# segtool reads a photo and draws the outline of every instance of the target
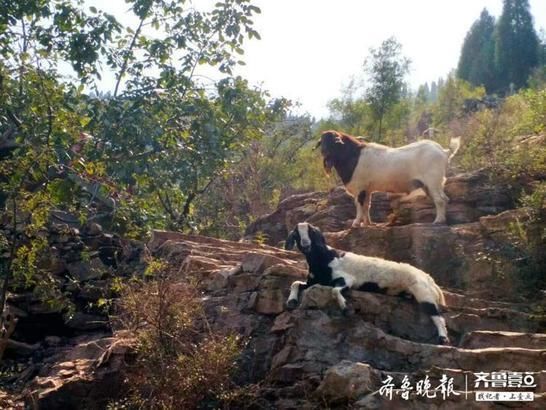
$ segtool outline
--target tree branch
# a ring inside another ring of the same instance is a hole
[[[123,63],[116,82],[114,91],[113,95],[114,99],[117,96],[122,77],[123,77],[127,69],[129,60],[129,56],[136,43],[138,37],[143,26],[145,20],[147,16],[147,11],[140,20],[138,28],[136,29],[129,46],[126,52]]]

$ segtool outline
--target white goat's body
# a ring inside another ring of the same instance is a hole
[[[461,139],[456,138],[451,141],[449,149],[444,149],[436,142],[429,140],[421,140],[398,148],[394,148],[374,143],[368,143],[361,149],[359,157],[350,180],[345,185],[346,190],[354,196],[357,213],[353,226],[359,226],[362,220],[365,226],[370,222],[369,215],[372,194],[377,191],[407,193],[420,188],[433,200],[436,210],[436,217],[433,223],[446,223],[446,205],[449,199],[444,192],[445,177],[448,164],[459,148]]]
[[[342,257],[333,259],[329,265],[332,269],[332,279],[340,278],[344,278],[348,286],[357,289],[367,283],[374,283],[380,288],[385,290],[387,294],[396,295],[405,292],[412,294],[418,302],[428,302],[438,306],[445,305],[445,301],[441,291],[431,276],[423,271],[409,264],[396,262],[374,257],[369,257],[356,254],[347,251]]]
[[[368,192],[378,191],[389,192],[407,192],[413,180],[418,180],[427,186],[443,185],[449,158],[449,150],[444,150],[438,143],[428,140],[423,140],[397,148],[393,148],[375,143],[369,143],[361,151],[360,157],[350,182],[346,185],[346,189],[355,196],[364,190]]]

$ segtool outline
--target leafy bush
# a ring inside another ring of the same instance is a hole
[[[437,102],[433,105],[433,123],[435,127],[446,127],[451,121],[463,117],[464,100],[468,99],[477,99],[482,98],[485,94],[485,89],[482,87],[473,87],[466,81],[458,79],[453,76],[449,76],[442,88],[440,89]]]
[[[514,240],[513,244],[522,252],[522,266],[518,273],[517,278],[521,288],[525,291],[542,299],[543,295],[539,292],[546,290],[546,255],[544,251],[546,243],[546,182],[541,182],[532,193],[523,195],[521,199],[521,205],[525,207],[529,216],[529,220],[525,225],[517,223],[510,227],[514,235]]]
[[[496,180],[511,184],[517,181],[521,176],[536,176],[546,174],[546,154],[544,136],[531,137],[544,130],[545,113],[540,109],[546,107],[546,91],[527,90],[506,99],[498,109],[488,109],[477,112],[468,118],[463,133],[463,145],[459,161],[463,168],[470,170],[484,167],[489,169]]]
[[[523,107],[516,129],[516,133],[531,133],[538,134],[546,132],[546,85],[541,89],[530,89],[522,91],[519,95],[510,98],[509,100],[518,98],[522,100],[520,103]]]
[[[195,211],[195,218],[198,223],[197,228],[202,233],[236,240],[240,238],[246,226],[260,216],[273,211],[281,200],[294,193],[325,189],[329,182],[323,170],[319,152],[313,150],[316,140],[311,130],[312,121],[307,116],[295,117],[288,115],[281,115],[278,121],[269,122],[262,138],[251,143],[246,151],[240,156],[240,160],[210,185],[207,195],[197,200]]]
[[[248,0],[229,0],[214,2],[205,11],[185,6],[184,2],[127,0],[128,11],[137,22],[134,27],[125,27],[112,16],[77,0],[29,0],[22,2],[3,2],[0,20],[0,200],[0,228],[9,244],[8,257],[0,261],[0,312],[3,308],[7,289],[21,278],[28,285],[48,284],[53,281],[46,271],[35,268],[40,255],[46,247],[36,239],[49,222],[51,211],[65,211],[83,223],[89,218],[98,218],[105,228],[129,237],[143,237],[151,228],[194,229],[193,201],[205,192],[212,181],[227,170],[250,143],[260,137],[270,112],[264,92],[249,85],[243,78],[233,76],[233,68],[239,64],[245,39],[260,38],[253,26],[253,17],[261,11]],[[208,82],[196,75],[196,66],[215,67],[222,79]],[[99,93],[101,75],[114,74],[116,85],[106,94]]]

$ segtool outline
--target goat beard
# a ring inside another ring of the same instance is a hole
[[[330,175],[333,165],[328,159],[324,158],[323,162],[323,166],[326,173],[326,174]]]

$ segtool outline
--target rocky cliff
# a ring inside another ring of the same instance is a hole
[[[325,233],[330,245],[340,249],[412,264],[430,273],[442,286],[453,287],[475,296],[512,299],[517,297],[514,290],[513,276],[518,276],[527,261],[518,245],[521,235],[544,242],[544,227],[541,218],[532,219],[528,209],[516,207],[514,187],[492,184],[485,170],[448,177],[444,190],[450,199],[447,209],[447,225],[433,225],[435,210],[432,201],[423,194],[404,197],[398,194],[375,193],[372,200],[371,218],[375,225],[358,229],[349,229],[355,216],[355,209],[352,198],[340,186],[328,192],[317,192],[291,196],[280,203],[276,211],[260,218],[246,229],[245,240],[253,241],[257,238],[271,245],[280,245],[297,222],[307,221],[317,226]],[[526,189],[537,181],[523,181],[519,189]]]
[[[354,212],[352,201],[339,188],[329,193],[315,193],[293,196],[282,202],[276,212],[257,221],[247,232],[247,242],[235,242],[172,232],[154,232],[145,250],[177,267],[176,281],[197,278],[211,327],[236,330],[248,341],[240,357],[236,378],[239,383],[259,383],[254,408],[443,408],[499,408],[505,404],[474,401],[474,381],[478,372],[531,372],[537,387],[517,389],[534,392],[534,402],[512,404],[514,408],[546,408],[546,321],[540,301],[527,301],[514,292],[514,274],[520,271],[524,262],[516,257],[513,227],[517,225],[529,236],[545,228],[524,209],[516,209],[507,189],[490,185],[481,173],[450,177],[446,190],[451,199],[447,227],[428,224],[434,209],[423,197],[405,201],[393,195],[379,194],[374,199],[372,219],[376,222],[387,221],[393,209],[399,220],[390,226],[374,226],[358,229],[347,229]],[[128,264],[98,269],[103,273],[95,278],[87,262],[70,276],[80,275],[75,288],[77,326],[56,312],[44,311],[45,307],[27,294],[12,294],[9,307],[21,318],[3,364],[14,367],[12,381],[4,382],[3,407],[26,404],[40,408],[103,408],[120,388],[123,368],[133,355],[134,341],[122,334],[113,335],[105,315],[87,306],[110,291],[114,278],[139,264],[138,251],[144,247],[135,243],[118,243],[120,253]],[[432,274],[444,290],[448,307],[445,315],[452,346],[434,345],[435,327],[411,300],[352,290],[349,300],[355,312],[349,317],[341,316],[328,288],[316,286],[304,292],[299,308],[287,312],[284,305],[291,282],[306,277],[306,263],[300,254],[269,245],[252,243],[252,236],[267,237],[270,244],[281,242],[295,223],[306,220],[321,227],[331,245],[363,254],[410,262]],[[455,392],[444,398],[439,388],[435,398],[417,393],[416,385],[428,376],[434,390],[444,377],[451,378]],[[398,389],[405,378],[413,388],[407,401],[396,388],[391,400],[378,392],[390,376]],[[72,232],[65,248],[89,234]],[[62,255],[58,275],[65,275],[69,268]],[[96,239],[105,240],[101,232],[95,232]]]

